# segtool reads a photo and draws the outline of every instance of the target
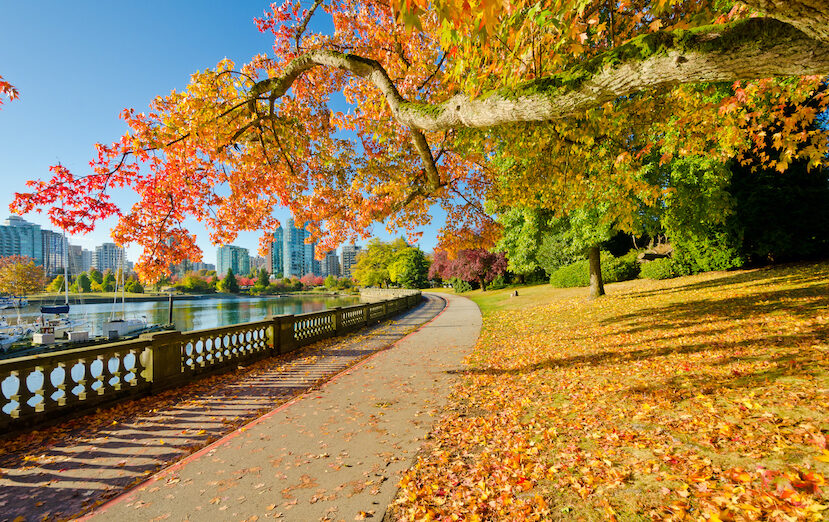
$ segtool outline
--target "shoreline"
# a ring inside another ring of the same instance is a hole
[[[349,294],[304,292],[257,295],[217,293],[209,294],[173,294],[174,301],[207,299],[272,298],[302,296],[335,297],[359,297],[359,295]],[[69,305],[112,303],[115,298],[95,296],[91,294],[69,294]],[[140,296],[127,296],[123,299],[127,302],[164,302],[169,301],[169,293]],[[42,296],[28,297],[29,306],[51,305],[57,300],[62,300],[62,296]],[[120,295],[116,300],[121,301]]]

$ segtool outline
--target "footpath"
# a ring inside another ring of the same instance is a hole
[[[424,304],[388,322],[346,337],[318,343],[290,359],[262,361],[229,375],[214,378],[169,397],[152,397],[143,401],[149,410],[136,414],[142,403],[80,427],[58,439],[44,439],[42,448],[26,448],[24,440],[10,440],[0,458],[0,520],[62,520],[87,512],[84,518],[96,520],[252,520],[271,518],[287,520],[350,520],[382,516],[395,494],[399,475],[409,467],[447,397],[455,374],[479,337],[481,318],[476,305],[465,298],[427,294]],[[159,472],[161,468],[189,453],[196,447],[204,447]]]

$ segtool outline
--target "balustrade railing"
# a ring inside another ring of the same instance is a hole
[[[295,315],[272,316],[264,320],[189,332],[169,331],[146,334],[137,339],[12,359],[0,360],[0,434],[49,421],[61,415],[79,413],[106,403],[140,396],[187,383],[200,375],[232,367],[241,362],[289,352],[322,339],[341,335],[382,320],[417,305],[421,300],[420,291],[382,301]]]

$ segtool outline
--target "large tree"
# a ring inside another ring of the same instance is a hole
[[[231,243],[239,230],[263,230],[264,242],[278,225],[271,211],[283,204],[321,240],[323,248],[366,235],[373,222],[414,231],[428,221],[431,202],[440,202],[449,214],[441,240],[458,248],[494,243],[499,229],[481,206],[486,198],[508,207],[532,201],[543,208],[584,203],[583,182],[589,174],[595,191],[606,185],[610,192],[655,192],[638,177],[642,159],[659,147],[663,157],[711,151],[731,157],[753,147],[739,132],[758,100],[768,100],[754,134],[762,133],[762,120],[786,121],[786,129],[776,140],[780,154],[771,166],[784,171],[794,154],[816,164],[825,160],[826,135],[804,131],[827,102],[817,89],[829,69],[829,7],[823,0],[749,0],[741,4],[723,0],[518,1],[510,3],[482,0],[474,10],[462,0],[394,0],[391,5],[346,0],[316,1],[308,10],[289,0],[257,19],[260,30],[274,33],[273,56],[260,55],[240,67],[225,59],[215,69],[195,73],[187,90],[155,99],[148,113],[126,110],[121,114],[131,130],[112,145],[98,145],[93,175],[77,176],[57,165],[51,179],[32,183],[32,193],[18,194],[12,208],[19,213],[46,206],[54,223],[73,233],[89,230],[98,219],[117,214],[120,220],[112,235],[120,243],[137,243],[145,249],[136,270],[151,280],[185,258],[198,259],[201,252],[183,222],[192,216],[208,225],[214,243]],[[558,158],[543,174],[546,184],[533,185],[534,172],[506,175],[490,167],[489,161],[507,142],[533,151],[541,133],[548,156]],[[112,188],[130,186],[142,200],[130,209],[119,209],[110,198]],[[785,115],[770,100],[783,97],[790,107],[817,95],[819,102]],[[314,32],[314,18],[331,15],[334,31],[330,34]],[[332,110],[331,99],[340,91],[353,106],[346,114]],[[622,208],[607,219],[623,229],[630,210]],[[531,192],[506,190],[513,186],[530,187]],[[596,158],[599,168],[581,169]],[[658,134],[656,144],[642,139]]]

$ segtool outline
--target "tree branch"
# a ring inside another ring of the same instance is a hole
[[[282,96],[302,74],[317,66],[337,68],[369,80],[383,94],[395,119],[412,130],[412,142],[424,162],[427,179],[432,190],[443,186],[424,133],[462,127],[480,128],[515,122],[556,120],[571,116],[641,90],[687,83],[745,80],[775,76],[829,75],[829,44],[810,37],[787,24],[771,18],[754,18],[723,26],[710,26],[687,31],[662,32],[640,36],[623,45],[559,74],[527,82],[513,89],[490,92],[473,99],[459,94],[440,104],[411,102],[403,98],[381,64],[375,60],[330,50],[314,50],[297,57],[286,66],[281,76],[260,81],[250,91],[249,103],[251,107],[264,94],[272,101]]]
[[[746,5],[782,22],[786,23],[798,29],[807,35],[825,43],[829,43],[829,4],[824,0],[742,0]]]

